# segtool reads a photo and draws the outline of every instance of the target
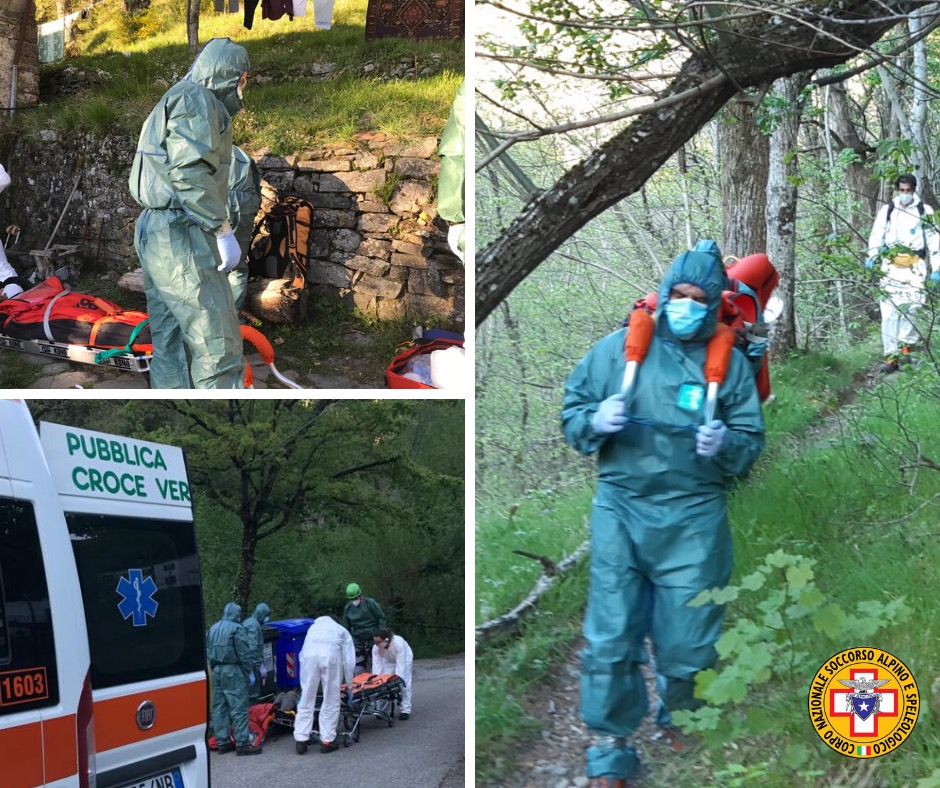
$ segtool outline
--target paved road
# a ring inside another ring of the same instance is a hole
[[[416,661],[414,671],[413,716],[406,722],[395,721],[394,728],[373,718],[364,718],[360,741],[330,754],[320,754],[318,745],[312,745],[304,756],[296,755],[291,730],[272,729],[262,755],[249,757],[210,754],[212,788],[308,788],[313,785],[357,788],[464,788],[465,688],[464,660],[463,656],[445,659]]]

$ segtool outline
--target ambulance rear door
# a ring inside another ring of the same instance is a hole
[[[208,766],[205,741],[208,716],[208,687],[205,658],[202,588],[189,486],[183,453],[180,448],[43,422],[39,433],[67,522],[80,584],[90,647],[99,788],[208,788]]]
[[[85,788],[94,784],[94,743],[88,645],[81,600],[68,532],[30,414],[23,401],[0,400],[0,746],[3,788],[34,788],[38,786]]]

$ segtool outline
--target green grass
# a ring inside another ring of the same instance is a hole
[[[320,145],[346,141],[359,130],[372,130],[396,137],[440,134],[463,73],[463,43],[451,41],[364,40],[365,0],[336,0],[332,30],[314,30],[312,7],[306,17],[272,21],[261,19],[260,3],[251,32],[243,27],[241,14],[222,14],[203,7],[200,23],[200,44],[213,37],[229,37],[247,47],[251,60],[251,77],[245,93],[246,108],[235,117],[235,141],[252,152],[266,147],[274,154],[287,155]],[[155,0],[142,21],[141,33],[134,39],[119,0],[110,0],[93,8],[87,20],[77,24],[78,56],[43,67],[44,73],[66,70],[84,73],[87,84],[80,94],[47,101],[38,108],[18,112],[13,122],[0,121],[0,134],[31,134],[50,127],[66,133],[82,130],[128,134],[136,137],[145,118],[168,86],[185,75],[193,59],[186,42],[184,4],[176,0]],[[405,60],[418,66],[418,77],[386,77]],[[333,68],[326,78],[312,76],[312,66],[331,64]],[[376,67],[367,73],[363,68],[368,63]]]
[[[861,348],[839,357],[824,354],[796,355],[773,369],[776,400],[766,411],[768,447],[750,480],[738,488],[730,504],[736,551],[734,582],[755,569],[767,554],[780,549],[816,559],[816,583],[827,599],[852,612],[860,600],[888,601],[903,596],[911,612],[909,620],[879,633],[871,644],[833,642],[807,628],[798,635],[798,646],[820,664],[834,652],[853,645],[872,645],[895,653],[912,668],[921,690],[921,718],[902,752],[873,762],[874,776],[864,777],[868,764],[856,764],[832,753],[817,740],[806,717],[803,678],[789,683],[776,679],[762,693],[753,692],[741,708],[763,705],[772,711],[774,733],[747,736],[735,745],[651,765],[650,786],[745,785],[758,781],[767,786],[828,785],[911,786],[940,769],[940,735],[933,719],[940,663],[937,658],[936,588],[940,587],[940,549],[937,520],[940,492],[940,432],[937,428],[940,390],[935,374],[925,367],[896,374],[868,391],[860,385],[858,371],[869,364],[870,349]],[[482,651],[477,664],[477,758],[485,779],[497,782],[512,769],[512,755],[526,738],[537,735],[539,724],[526,701],[542,681],[558,673],[558,666],[569,660],[586,594],[586,566],[582,567],[545,599],[519,639]],[[530,590],[532,578],[508,571],[506,561],[491,557],[511,543],[505,518],[501,523],[480,523],[476,567],[479,595],[500,614]],[[543,545],[557,539],[558,522],[525,517],[526,501],[515,516],[533,527],[524,537],[530,544]],[[585,516],[590,510],[590,494],[579,490],[554,503],[555,509]],[[806,761],[795,769],[776,764],[777,755],[790,746],[806,751]],[[851,404],[843,404],[839,423],[824,420],[837,406],[855,397]],[[750,611],[743,607],[729,610],[729,621]],[[745,773],[734,776],[727,769],[744,767]],[[528,548],[553,555],[549,548]]]
[[[580,495],[559,496],[550,493],[534,492],[519,504],[513,514],[487,516],[478,519],[476,527],[476,599],[478,624],[493,618],[515,606],[533,585],[543,568],[538,561],[514,554],[515,549],[549,557],[556,562],[571,554],[587,536],[587,515],[590,510],[591,491],[586,488]]]
[[[29,362],[21,352],[9,350],[0,350],[3,355],[3,362],[0,366],[0,389],[25,389],[29,388],[44,375],[44,366]]]

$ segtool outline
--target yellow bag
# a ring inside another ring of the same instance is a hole
[[[921,258],[919,256],[912,254],[905,254],[901,253],[894,256],[891,261],[894,266],[901,268],[911,268],[919,262]]]

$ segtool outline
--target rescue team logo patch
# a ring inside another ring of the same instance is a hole
[[[887,652],[873,648],[851,648],[834,655],[823,664],[812,681],[809,693],[809,715],[817,734],[829,747],[847,756],[858,758],[877,757],[893,751],[910,735],[918,718],[919,696],[917,685],[909,669],[899,659]]]

